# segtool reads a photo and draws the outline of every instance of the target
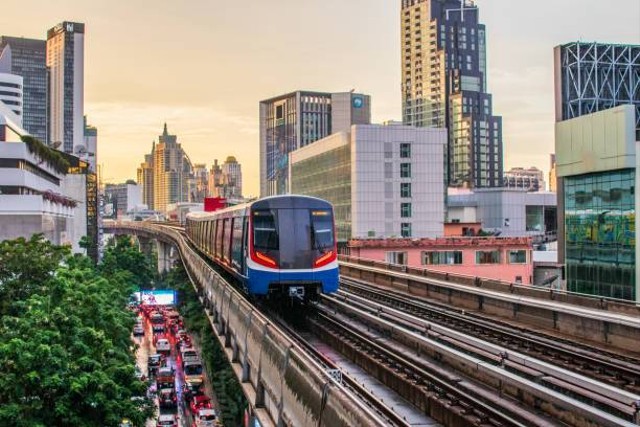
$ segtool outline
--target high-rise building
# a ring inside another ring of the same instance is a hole
[[[124,183],[118,184],[106,184],[105,189],[105,195],[106,203],[111,206],[111,214],[113,218],[121,218],[131,211],[138,207],[142,202],[142,190],[141,186],[136,184],[134,180],[129,180]]]
[[[21,128],[23,124],[22,116],[23,110],[23,78],[17,75],[0,72],[0,102],[13,113],[13,119]]]
[[[165,212],[169,204],[184,202],[189,202],[189,183],[192,176],[192,164],[179,143],[177,143],[177,136],[168,134],[166,122],[164,126],[163,134],[159,136],[159,142],[155,146],[153,153],[153,168],[154,204],[153,209],[161,212]]]
[[[242,199],[242,174],[241,165],[239,164],[234,156],[228,156],[225,162],[222,166],[223,182],[224,191],[222,197],[232,199]]]
[[[636,139],[640,140],[640,45],[605,44],[594,42],[573,42],[555,47],[555,83],[556,121],[567,120],[625,104],[635,105],[636,115],[635,127],[638,132]]]
[[[0,64],[4,64],[5,70],[1,71],[4,65],[0,65],[0,71],[21,76],[24,82],[23,89],[22,125],[25,130],[45,144],[48,143],[47,106],[48,86],[48,74],[46,60],[46,41],[14,37],[0,36]]]
[[[96,127],[87,124],[87,118],[85,115],[84,120],[84,144],[81,148],[77,150],[77,155],[88,163],[89,167],[92,172],[97,172],[97,145],[98,131]]]
[[[218,164],[218,160],[214,158],[214,163],[211,168],[209,172],[209,182],[208,187],[209,191],[208,196],[213,197],[221,197],[219,190],[222,186],[223,181],[222,172],[222,167]]]
[[[335,132],[348,131],[352,124],[370,124],[370,96],[361,94],[349,93],[330,93],[303,91],[298,91],[259,102],[260,104],[260,163],[261,197],[290,193],[290,187],[288,181],[288,153],[306,146]]]
[[[154,140],[151,153],[144,156],[144,161],[137,170],[137,183],[142,189],[142,203],[146,205],[148,209],[154,209],[155,204],[154,201],[154,179],[153,156],[155,149],[155,142]]]
[[[640,252],[637,247],[636,231],[640,225],[640,219],[637,214],[640,198],[637,189],[639,158],[637,151],[640,133],[640,45],[626,45],[574,42],[555,47],[555,82],[556,120],[555,137],[559,238],[558,253],[560,262],[566,264],[566,284],[568,290],[578,292],[640,301]]]
[[[49,30],[47,34],[47,48],[46,61],[50,71],[49,86],[49,140],[51,144],[68,153],[75,153],[84,143],[84,38],[85,28],[84,24],[65,21]]]
[[[209,191],[209,173],[207,169],[206,164],[193,164],[193,177],[192,182],[190,185],[190,202],[195,203],[203,203],[205,198],[208,197]]]
[[[509,188],[516,188],[525,189],[532,192],[543,191],[546,189],[543,172],[534,166],[527,169],[519,167],[514,167],[505,173],[503,180],[504,187]]]
[[[479,11],[473,0],[402,0],[401,25],[403,122],[408,125],[423,127],[446,127],[449,133],[447,154],[448,185],[460,187],[497,187],[502,185],[503,166],[502,118],[492,114],[492,96],[488,93],[486,59],[486,30],[484,25],[479,23]]]

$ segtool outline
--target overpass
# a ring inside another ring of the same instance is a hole
[[[105,223],[105,232],[133,235],[143,240],[158,242],[159,268],[167,268],[172,256],[178,254],[205,308],[215,332],[216,337],[224,348],[250,405],[250,416],[265,427],[270,426],[284,427],[289,426],[381,426],[386,425],[372,408],[366,405],[352,394],[302,348],[281,329],[261,313],[207,264],[190,246],[179,229],[150,223],[131,222],[127,223]]]

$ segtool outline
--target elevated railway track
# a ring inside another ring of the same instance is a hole
[[[316,315],[310,321],[311,331],[438,422],[450,426],[595,426],[640,425],[639,360],[635,352],[640,321],[634,307],[590,301],[561,310],[563,304],[547,297],[518,295],[514,290],[504,292],[476,283],[449,283],[448,277],[428,277],[373,265],[361,265],[350,260],[342,263],[343,280],[339,294],[323,297]],[[345,372],[335,375],[341,369],[291,327],[265,315],[218,275],[185,240],[179,227],[136,223],[112,225],[119,231],[159,239],[176,246],[218,338],[224,346],[255,414],[263,426],[324,425],[411,425]],[[565,333],[565,339],[511,327],[512,318]],[[606,328],[606,335],[590,340],[582,336],[588,329]],[[573,343],[566,319],[582,324],[575,335],[580,344]],[[500,322],[483,317],[487,314],[501,316],[510,321]],[[440,304],[417,301],[416,294],[432,299]],[[604,351],[593,343],[610,345],[614,351]],[[551,313],[552,320],[540,320]]]

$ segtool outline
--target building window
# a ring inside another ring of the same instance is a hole
[[[389,263],[393,264],[406,265],[408,259],[407,252],[386,252],[385,257],[386,262]]]
[[[422,261],[422,265],[462,265],[462,251],[435,251],[433,252],[422,252],[421,257]]]
[[[410,218],[412,215],[412,204],[410,203],[401,203],[401,217],[404,218]]]
[[[402,163],[400,166],[401,178],[411,178],[411,163]]]
[[[526,250],[513,250],[508,252],[509,260],[509,264],[525,264],[527,263],[527,259]]]
[[[400,145],[400,157],[403,158],[411,158],[411,144],[407,143],[403,143],[401,144]]]
[[[412,236],[412,230],[411,223],[401,223],[401,236],[404,238],[408,238]]]
[[[411,183],[401,183],[401,188],[400,190],[402,199],[403,198],[410,198],[411,196]]]
[[[476,251],[476,264],[500,264],[501,262],[500,251]]]

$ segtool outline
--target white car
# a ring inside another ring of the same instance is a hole
[[[168,339],[158,339],[156,343],[156,351],[159,353],[171,353],[171,345]]]
[[[195,416],[195,423],[196,427],[216,427],[217,415],[215,410],[211,409],[200,409]]]
[[[157,427],[178,427],[178,423],[177,419],[175,415],[167,414],[163,415],[160,415],[157,421]]]

